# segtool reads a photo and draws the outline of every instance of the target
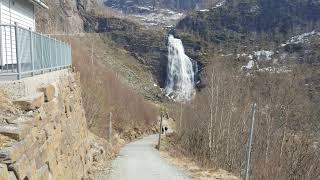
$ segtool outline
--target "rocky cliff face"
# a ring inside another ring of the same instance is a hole
[[[1,93],[1,97],[6,100],[2,103],[7,105],[0,114],[2,120],[0,128],[0,179],[30,179],[34,180],[47,179],[79,179],[87,177],[89,169],[100,159],[106,157],[106,152],[103,145],[103,141],[99,140],[88,131],[85,117],[85,113],[82,105],[81,90],[79,84],[79,76],[72,73],[67,73],[62,76],[56,77],[56,81],[51,81],[50,84],[39,86],[37,92],[33,92],[25,96],[17,91],[11,91],[6,93],[16,93],[11,96]],[[1,90],[10,90],[10,87],[14,87],[18,84],[24,84],[27,86],[28,81],[40,81],[39,77],[16,83],[10,82],[1,84]],[[50,74],[46,79],[50,79],[57,74]],[[16,97],[17,99],[4,98],[6,97]]]
[[[196,12],[179,22],[176,29],[196,34],[209,41],[217,43],[222,43],[229,40],[240,41],[247,35],[251,33],[259,33],[258,35],[263,33],[276,41],[281,37],[287,37],[295,33],[310,32],[320,27],[320,3],[316,1],[309,1],[305,0],[299,1],[271,0],[248,0],[244,1],[226,0],[221,6],[205,11],[200,11]]]
[[[43,0],[49,6],[49,10],[37,9],[37,14],[38,14],[36,19],[37,23],[37,27],[38,31],[54,33],[61,32],[72,33],[76,33],[83,32],[85,23],[83,17],[86,14],[94,14],[95,10],[96,10],[98,5],[96,0],[87,0],[89,1],[81,0],[67,0],[63,1],[59,0]]]
[[[217,3],[221,1],[222,0],[213,0],[209,1],[205,0],[135,0],[131,1],[123,0],[106,0],[105,3],[108,6],[124,10],[126,12],[144,12],[149,11],[153,9],[153,7],[158,8],[167,8],[177,10],[190,10],[210,7]]]

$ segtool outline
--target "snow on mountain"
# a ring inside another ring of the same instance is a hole
[[[274,55],[274,52],[272,51],[263,50],[259,51],[255,51],[254,54],[257,58],[257,60],[271,60],[273,55]]]
[[[255,64],[253,60],[250,60],[247,65],[241,67],[242,70],[251,70],[254,66]]]
[[[280,45],[282,46],[280,47],[283,47],[289,44],[297,44],[304,43],[308,42],[308,38],[311,36],[315,35],[320,36],[320,33],[315,31],[313,31],[308,33],[304,33],[300,35],[298,35],[293,37],[285,43]]]

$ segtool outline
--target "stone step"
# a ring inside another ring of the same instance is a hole
[[[0,126],[0,134],[7,136],[17,141],[21,141],[30,131],[32,127],[32,122],[28,123],[30,124],[26,123],[16,124],[12,124],[4,125]]]
[[[24,143],[22,142],[17,142],[12,145],[12,146],[4,148],[3,147],[0,151],[0,162],[6,164],[11,164],[15,162],[21,157],[24,152]]]
[[[6,122],[10,124],[15,124],[28,123],[32,122],[33,118],[34,117],[19,116],[17,117],[12,117],[7,119]]]
[[[45,99],[44,98],[44,94],[42,93],[37,93],[32,95],[31,95],[27,97],[24,97],[13,102],[16,106],[17,106],[22,110],[26,111],[30,111],[35,110],[39,108],[43,105]]]

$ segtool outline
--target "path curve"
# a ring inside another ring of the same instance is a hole
[[[117,158],[113,161],[112,166],[112,170],[110,174],[105,177],[106,180],[187,180],[192,179],[182,171],[179,170],[174,166],[161,159],[159,152],[154,148],[154,144],[156,144],[158,137],[157,135],[152,135],[137,141],[130,143],[123,148]]]

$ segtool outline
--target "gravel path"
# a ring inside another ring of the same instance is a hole
[[[172,165],[168,164],[165,160],[161,159],[159,152],[154,148],[154,144],[156,144],[158,137],[157,135],[153,135],[131,143],[125,146],[121,151],[118,157],[113,161],[112,166],[112,170],[111,174],[107,175],[102,179],[113,180],[187,180],[191,179],[189,176]]]

